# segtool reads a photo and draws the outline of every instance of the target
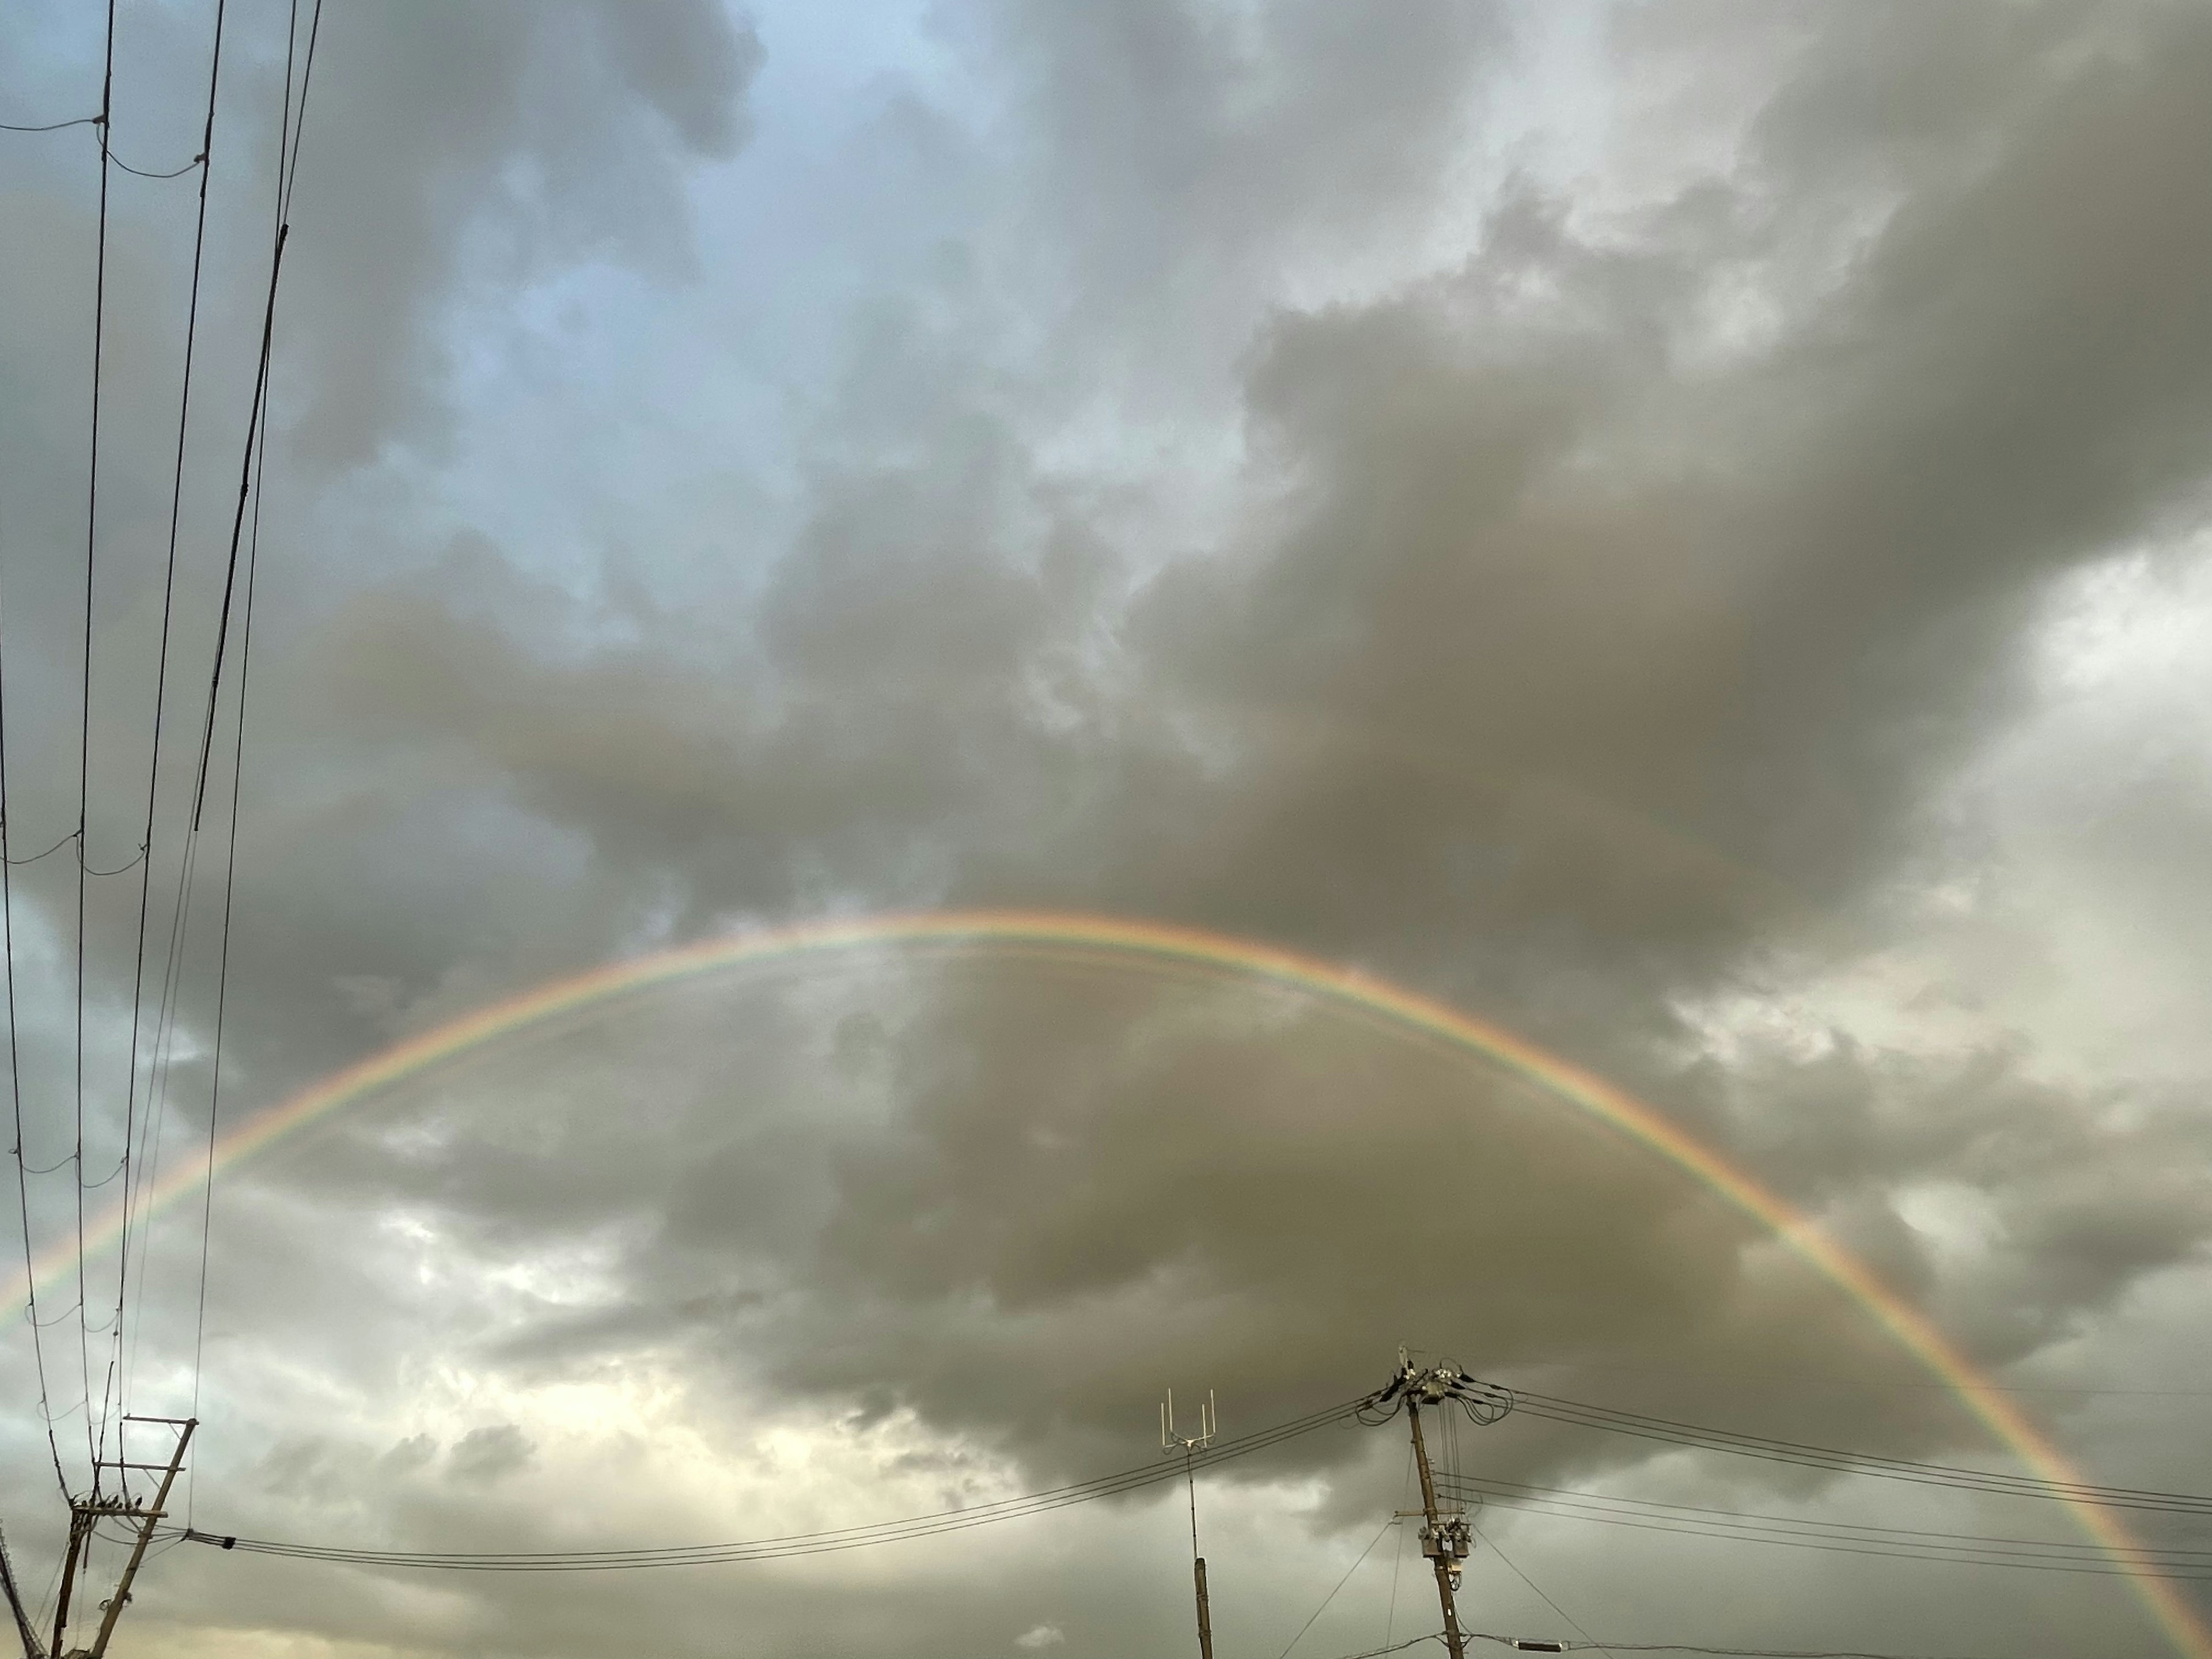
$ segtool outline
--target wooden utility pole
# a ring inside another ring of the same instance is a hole
[[[1455,1592],[1470,1544],[1469,1526],[1462,1515],[1444,1522],[1441,1517],[1420,1420],[1418,1395],[1409,1391],[1405,1398],[1422,1494],[1424,1525],[1420,1536],[1423,1553],[1431,1560],[1438,1591],[1449,1659],[1464,1659],[1465,1643],[1456,1616]]]
[[[125,1418],[125,1421],[166,1421],[178,1430],[178,1437],[151,1506],[139,1512],[139,1533],[90,1650],[92,1659],[103,1659],[114,1628],[129,1598],[131,1588],[151,1541],[156,1524],[165,1515],[167,1498],[184,1462],[186,1450],[197,1425],[196,1419],[153,1419]]]
[[[27,1659],[45,1659],[44,1650],[40,1644],[31,1616],[22,1600],[3,1539],[0,1537],[0,1589],[3,1589]]]
[[[1469,1376],[1449,1361],[1417,1368],[1401,1347],[1398,1369],[1387,1386],[1360,1404],[1358,1415],[1371,1426],[1385,1422],[1402,1405],[1407,1415],[1422,1495],[1421,1553],[1432,1562],[1450,1659],[1465,1659],[1465,1637],[1456,1616],[1455,1595],[1474,1538],[1463,1506],[1439,1504],[1421,1419],[1421,1407],[1459,1408],[1481,1425],[1497,1422],[1513,1408],[1510,1391]]]
[[[124,1456],[95,1462],[91,1494],[72,1502],[70,1535],[58,1601],[52,1642],[49,1655],[31,1654],[35,1659],[103,1659],[158,1522],[166,1516],[166,1504],[181,1468],[198,1420],[126,1416],[122,1421],[162,1425],[176,1431],[176,1440],[167,1463],[136,1462]],[[106,1601],[92,1646],[72,1652],[63,1646],[72,1594],[99,1520],[112,1517],[136,1525],[137,1535],[112,1596]],[[161,1477],[150,1505],[129,1497],[127,1481],[131,1470],[159,1471]],[[99,1474],[108,1468],[118,1472],[118,1496],[102,1497]]]
[[[90,1524],[83,1503],[73,1499],[64,1564],[60,1581],[51,1653],[58,1657],[63,1653],[62,1644],[80,1555],[86,1543]]]

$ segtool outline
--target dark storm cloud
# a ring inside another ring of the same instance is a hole
[[[1970,143],[1981,164],[1943,167],[1896,202],[1825,292],[1790,292],[1795,150],[1870,146],[1886,135],[1802,87],[1776,101],[1751,161],[1626,223],[1579,228],[1564,204],[1522,190],[1499,205],[1468,266],[1376,304],[1282,317],[1260,340],[1249,386],[1265,505],[1234,550],[1175,563],[1097,646],[1133,700],[1080,673],[1097,630],[1081,509],[977,414],[908,465],[826,479],[813,528],[783,568],[755,624],[766,687],[719,670],[657,682],[646,655],[567,668],[417,599],[379,601],[349,628],[401,698],[375,717],[483,750],[537,810],[586,829],[636,812],[657,829],[608,855],[706,870],[709,906],[751,896],[719,890],[727,840],[781,820],[860,890],[879,884],[884,853],[860,824],[901,848],[990,815],[1032,828],[1047,779],[1176,740],[1157,714],[1213,726],[1227,761],[1169,752],[1114,805],[1141,819],[1164,797],[1185,827],[1119,848],[1117,813],[1048,830],[1103,896],[1351,948],[1454,924],[1612,945],[1740,945],[1742,922],[1710,889],[1711,867],[1769,875],[1812,904],[1839,901],[1897,849],[1928,777],[1983,735],[2008,703],[2018,635],[2047,577],[2187,506],[2206,434],[2212,303],[2193,276],[2212,244],[2212,219],[2183,159],[2203,149],[2206,30],[2175,12],[2087,53],[2072,38],[2024,58]],[[1526,833],[1512,807],[1547,789],[1718,857],[1694,884],[1608,867],[1620,845]],[[1778,283],[1777,337],[1714,368],[1696,360],[1722,285],[1747,275]],[[1273,754],[1239,711],[1336,724],[1351,735],[1322,760]],[[770,836],[756,891],[771,905],[797,856]],[[1011,852],[963,861],[965,896],[989,893]],[[1884,36],[1900,66],[1915,50],[1903,21]],[[689,732],[653,711],[696,709]],[[433,684],[463,697],[445,720]]]
[[[1977,64],[1945,100],[1926,94],[1917,12],[1805,43],[1734,161],[1657,204],[1596,216],[1523,181],[1508,186],[1465,264],[1377,301],[1278,315],[1254,340],[1246,382],[1253,505],[1229,546],[1178,560],[1116,611],[1110,549],[1081,487],[1049,473],[970,383],[925,349],[872,369],[932,374],[900,459],[822,471],[811,523],[727,643],[672,617],[656,646],[556,658],[422,586],[368,593],[337,615],[313,649],[336,707],[381,762],[482,781],[504,811],[583,838],[592,891],[676,908],[679,930],[832,901],[1080,903],[1211,922],[1372,962],[1474,1000],[1651,1089],[1840,1215],[1904,1284],[1935,1284],[1881,1184],[1920,1177],[2008,1190],[2011,1282],[1987,1276],[1988,1314],[1960,1313],[1997,1358],[2020,1354],[2203,1238],[2205,1195],[2185,1182],[2124,1222],[2059,1169],[2088,1157],[2119,1186],[2147,1140],[2099,1132],[2082,1102],[1837,1073],[1842,1060],[1781,1068],[1752,1121],[1732,1123],[1717,1074],[1671,1062],[1674,997],[1712,988],[1889,872],[1923,833],[1925,793],[2018,702],[2020,640],[2052,575],[2188,507],[2212,417],[2212,210],[2187,159],[2206,152],[2212,29],[2185,10],[1930,21],[1931,52]],[[809,1294],[880,1297],[876,1337],[839,1362],[942,1413],[977,1387],[965,1363],[901,1345],[946,1340],[936,1300],[980,1293],[997,1313],[957,1340],[1042,1365],[1101,1304],[1197,1250],[1260,1342],[1280,1340],[1291,1284],[1345,1250],[1310,1215],[1367,1218],[1408,1158],[1387,1134],[1331,1148],[1338,1196],[1278,1235],[1261,1181],[1201,1248],[1166,1221],[1211,1203],[1120,1141],[1170,1098],[1200,1144],[1258,1109],[1233,1075],[1202,1088],[1139,1076],[1073,1139],[1095,1212],[1008,1158],[989,1133],[1044,1111],[1044,1079],[1096,1070],[1058,1021],[997,1022],[979,1005],[943,1057],[900,1085],[918,1139],[845,1166]],[[1417,1322],[1358,1273],[1338,1300],[1346,1352]],[[1184,77],[1142,74],[1161,15],[1107,54],[1172,112],[1206,103]],[[1678,1268],[1681,1293],[1729,1307],[1738,1252],[1713,1243]],[[1553,1258],[1588,1296],[1644,1282],[1630,1259]],[[1119,1400],[1133,1379],[1079,1364],[1063,1386]],[[1534,1358],[1564,1335],[1541,1323],[1483,1356]],[[1257,1130],[1214,1163],[1261,1172],[1272,1141]],[[2033,1170],[1990,1151],[2005,1135],[2034,1143]],[[1671,17],[1693,52],[1713,19]],[[915,1216],[943,1217],[931,1248],[916,1248]]]

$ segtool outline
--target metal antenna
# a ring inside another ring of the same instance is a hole
[[[1176,1433],[1172,1391],[1170,1388],[1160,1409],[1161,1444],[1164,1455],[1180,1451],[1185,1461],[1194,1562],[1194,1577],[1200,1659],[1213,1659],[1206,1561],[1199,1551],[1195,1502],[1194,1453],[1209,1446],[1216,1432],[1214,1395],[1211,1389],[1200,1408],[1198,1434],[1187,1436]]]

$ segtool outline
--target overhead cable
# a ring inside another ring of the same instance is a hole
[[[28,1198],[29,1167],[26,1158],[14,957],[12,883],[8,871],[14,861],[9,855],[9,809],[5,743],[4,648],[0,647],[0,983],[3,983],[8,1031],[9,1079],[13,1130],[11,1152],[15,1169],[23,1250],[27,1319],[31,1328],[39,1401],[55,1475],[66,1503],[72,1496],[59,1451],[44,1350],[43,1325],[38,1312],[36,1265],[32,1243]]]
[[[1695,1449],[1709,1449],[1842,1473],[2008,1496],[2031,1497],[2147,1511],[2212,1516],[2212,1496],[2049,1479],[1970,1467],[1916,1461],[1724,1431],[1516,1389],[1516,1409],[1527,1415]]]
[[[1902,1559],[1956,1559],[1976,1565],[2056,1565],[2113,1571],[2113,1547],[1759,1514],[1567,1490],[1479,1477],[1439,1477],[1458,1496],[1528,1513],[1645,1526],[1690,1534],[1817,1547],[1850,1547],[1853,1553],[1892,1553]],[[2212,1575],[2212,1550],[2144,1545],[2120,1548],[2129,1564]]]
[[[1545,1603],[1555,1615],[1577,1632],[1587,1645],[1601,1652],[1607,1651],[1605,1646],[1589,1638],[1588,1632],[1525,1572],[1492,1540],[1475,1527],[1475,1535],[1520,1582]]]
[[[1472,1639],[1486,1641],[1522,1651],[1547,1652],[1598,1651],[1606,1652],[1667,1652],[1721,1656],[1724,1659],[1948,1659],[1945,1656],[1905,1655],[1858,1650],[1787,1650],[1705,1645],[1673,1643],[1632,1643],[1517,1638],[1469,1630],[1466,1634]]]
[[[269,380],[276,301],[303,138],[323,3],[315,0],[302,58],[296,104],[291,94],[291,51],[297,36],[298,0],[294,0],[288,30],[285,107],[278,153],[276,224],[255,404],[258,434],[249,430],[246,453],[252,476],[252,515],[241,619],[229,819],[227,824],[223,893],[217,955],[216,1002],[210,1060],[210,1093],[192,1369],[191,1416],[198,1416],[204,1358],[216,1128],[218,1125],[239,818],[254,594],[269,415]],[[228,628],[232,583],[238,562],[239,533],[234,521],[224,602],[208,708],[208,735],[210,744],[222,665],[222,635]],[[204,797],[207,755],[204,749],[196,794]],[[186,1512],[190,1516],[197,1480],[187,1480]],[[201,808],[197,798],[191,827],[198,831]],[[246,506],[243,476],[240,507],[241,520]]]
[[[178,167],[166,172],[154,172],[134,167],[117,158],[111,156],[113,165],[124,172],[144,179],[155,180],[173,179],[203,165],[208,158],[204,153],[197,155]]]
[[[226,0],[216,1],[201,149],[195,163],[202,164],[188,296],[167,530],[162,608],[142,843],[141,884],[135,945],[131,1021],[126,1089],[125,1136],[127,1146],[136,1124],[139,1100],[139,1054],[145,992],[148,922],[150,906],[155,823],[178,562],[182,499],[206,232],[209,186],[227,7]],[[152,1191],[151,1179],[142,1175],[137,1194],[126,1189],[118,1248],[118,1304],[127,1297],[133,1226],[133,1199]],[[159,1158],[158,1133],[149,1097],[141,1162]],[[130,1370],[126,1364],[125,1393],[128,1399]]]
[[[2147,1547],[2095,1549],[2032,1540],[1996,1539],[1977,1544],[1967,1535],[1928,1534],[1916,1538],[1904,1528],[1824,1529],[1816,1523],[1800,1528],[1787,1523],[1761,1527],[1756,1516],[1735,1522],[1712,1515],[1668,1515],[1662,1505],[1644,1510],[1577,1503],[1566,1498],[1526,1500],[1483,1492],[1472,1483],[1451,1483],[1456,1495],[1486,1500],[1517,1513],[1685,1536],[1779,1546],[1878,1559],[2103,1576],[2149,1577],[2202,1582],[2212,1581],[2212,1559],[2205,1552]]]
[[[88,872],[82,853],[88,829],[94,584],[103,374],[105,307],[116,0],[107,0],[100,133],[100,162],[96,241],[94,328],[86,519],[77,830],[78,848],[75,924],[74,1067],[75,1168],[76,1175],[75,1259],[80,1309],[80,1354],[86,1397],[89,1403],[89,1332],[81,1316],[87,1299],[84,1185],[85,1092],[84,1086]],[[86,1425],[89,1479],[96,1488],[100,1453],[89,1409]]]
[[[984,1504],[856,1527],[702,1545],[605,1550],[487,1553],[409,1552],[314,1546],[240,1536],[227,1537],[189,1528],[170,1535],[241,1553],[374,1567],[476,1571],[598,1571],[726,1564],[836,1552],[968,1529],[1114,1497],[1184,1476],[1182,1464],[1155,1462],[1118,1474]],[[1193,1454],[1193,1467],[1205,1468],[1253,1454],[1346,1419],[1372,1396],[1363,1396]]]

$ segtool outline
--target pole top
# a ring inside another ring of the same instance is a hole
[[[1179,1450],[1187,1455],[1208,1446],[1217,1432],[1214,1392],[1211,1389],[1200,1410],[1199,1432],[1194,1435],[1178,1435],[1176,1431],[1172,1391],[1170,1388],[1160,1409],[1161,1443],[1164,1453]]]

